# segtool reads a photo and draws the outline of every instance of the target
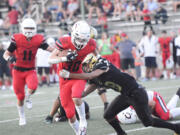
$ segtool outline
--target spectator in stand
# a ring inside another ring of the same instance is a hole
[[[48,10],[45,6],[43,14],[42,23],[47,23],[52,22],[52,14],[50,10]]]
[[[158,3],[154,0],[148,0],[148,10],[152,13],[150,14],[154,14],[158,9]]]
[[[180,68],[180,28],[178,31],[178,35],[175,39],[176,55],[177,59],[177,63],[179,66],[179,70]]]
[[[131,74],[135,79],[136,77],[134,62],[134,59],[132,53],[136,46],[136,44],[132,41],[129,39],[128,40],[128,35],[127,37],[126,33],[122,32],[124,33],[121,33],[121,41],[118,43],[117,44],[115,47],[119,51],[120,55],[121,69],[125,72]]]
[[[107,28],[108,30],[107,18],[106,14],[105,14],[101,12],[100,13],[98,17],[97,24],[99,28],[100,26],[101,32],[107,32],[108,31]]]
[[[173,70],[175,78],[176,76],[176,71],[177,59],[176,54],[177,50],[175,44],[175,40],[177,36],[176,37],[176,32],[175,31],[171,31],[171,38],[172,36],[171,45],[172,51],[174,66]]]
[[[73,19],[73,18],[75,15],[79,7],[79,5],[78,0],[69,0],[68,2],[67,9],[68,21],[70,21],[70,23]]]
[[[0,89],[5,90],[6,90],[6,88],[10,86],[11,82],[10,70],[8,64],[8,63],[5,59],[4,61],[3,55],[5,51],[2,44],[0,42]],[[7,76],[4,76],[5,75]]]
[[[66,14],[66,10],[64,6],[63,7],[63,2],[61,1],[59,1],[59,5],[56,18],[56,21],[59,22],[63,19],[66,19],[67,18]]]
[[[160,19],[162,23],[165,24],[167,22],[168,18],[166,9],[161,6],[160,6],[157,11],[155,15],[155,20],[157,25],[158,23],[158,22]]]
[[[134,22],[136,14],[136,9],[132,2],[130,1],[129,1],[127,6],[126,9],[126,16],[127,20]]]
[[[101,1],[99,0],[91,0],[90,3],[89,11],[88,15],[88,19],[91,19],[92,18],[92,14],[95,8],[97,16],[99,16],[101,9],[100,11]]]
[[[162,56],[163,70],[163,77],[164,79],[168,79],[167,68],[167,61],[170,60],[171,56],[170,45],[170,43],[172,39],[171,37],[167,36],[167,33],[164,29],[162,32],[162,36],[158,38],[160,39],[158,39],[160,46],[160,52]],[[175,78],[173,73],[171,68],[170,70],[169,68],[170,75],[170,79],[174,79]]]
[[[147,6],[145,3],[144,8],[142,12],[143,17],[144,25],[143,35],[145,35],[147,26],[149,26],[152,32],[154,33],[154,31],[151,23],[151,19],[150,15],[151,15],[150,11],[149,11]]]
[[[119,0],[114,0],[114,5],[113,18],[116,18],[117,17],[121,19],[122,5],[121,1]]]
[[[146,36],[143,37],[140,42],[138,46],[139,46],[142,53],[142,55],[145,59],[146,75],[145,79],[143,80],[146,81],[151,78],[150,73],[152,70],[152,80],[156,80],[156,76],[155,73],[157,65],[156,61],[156,57],[158,52],[158,40],[156,36],[154,36],[152,30],[149,29],[147,32]]]
[[[18,28],[18,19],[20,16],[20,15],[19,11],[14,8],[16,7],[9,7],[9,9],[5,23],[9,23],[10,27],[10,33],[8,34],[13,34],[18,32],[19,31]]]
[[[174,0],[173,2],[173,6],[174,12],[176,12],[178,7],[180,4],[180,0]]]
[[[101,56],[104,56],[102,57],[110,61],[111,63],[112,61],[112,56],[113,50],[111,44],[110,39],[107,34],[108,33],[103,32],[101,36],[101,37],[102,38],[97,41],[98,45],[98,50]]]
[[[113,49],[112,60],[112,64],[113,64],[118,68],[120,68],[120,58],[119,54],[114,48],[119,41],[120,43],[121,38],[120,37],[121,31],[117,31],[116,34],[111,37],[111,44]]]
[[[107,16],[111,16],[113,12],[114,8],[113,5],[110,0],[103,0],[102,3],[102,8],[103,14],[104,12]]]

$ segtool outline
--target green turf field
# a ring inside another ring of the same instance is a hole
[[[13,92],[9,90],[5,91],[0,91],[0,135],[72,135],[74,134],[68,123],[68,122],[55,123],[51,124],[46,124],[44,120],[51,108],[54,100],[58,96],[59,88],[56,86],[48,88],[46,87],[38,88],[37,92],[32,97],[33,104],[33,108],[30,110],[25,109],[27,121],[27,125],[22,127],[18,126],[18,115],[16,107],[16,98]],[[91,116],[90,120],[88,120],[88,135],[115,135],[113,129],[107,124],[103,118],[103,105],[99,97],[96,92],[94,92],[86,97],[85,100],[89,103]],[[160,92],[166,102],[167,102],[176,91],[179,86],[180,88],[180,80],[167,80],[165,81],[152,81],[140,83],[146,86],[147,90],[154,90]],[[133,124],[129,125],[125,125],[121,126],[127,131],[128,135],[172,135],[173,133],[172,131],[164,129],[149,128],[145,128],[140,124]],[[113,92],[112,90],[108,90],[107,96],[109,101],[113,99],[118,93]],[[180,122],[180,116],[173,121]],[[179,100],[178,106],[180,106],[180,102]]]

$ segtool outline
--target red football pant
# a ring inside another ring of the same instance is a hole
[[[13,70],[13,85],[14,91],[19,101],[20,100],[24,100],[25,96],[25,93],[24,88],[26,84],[28,88],[32,90],[36,90],[38,86],[38,81],[37,74],[35,70],[26,71],[24,72],[18,71],[14,69]]]
[[[66,113],[67,118],[72,118],[75,114],[75,106],[73,101],[72,98],[81,98],[82,93],[84,90],[86,83],[86,81],[84,80],[70,80],[65,83],[63,84],[62,85],[60,81],[60,95],[61,103]]]
[[[168,108],[167,108],[165,103],[162,97],[157,93],[155,93],[153,101],[154,100],[156,102],[155,109],[155,115],[156,115],[162,119],[165,120],[169,120],[170,118],[170,113]]]

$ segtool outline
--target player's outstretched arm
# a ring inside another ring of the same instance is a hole
[[[61,70],[59,74],[61,77],[66,78],[72,78],[77,79],[90,80],[99,76],[105,72],[108,72],[106,70],[96,69],[98,70],[93,71],[90,73],[79,73],[81,74],[77,73],[70,73],[69,71],[65,70]]]
[[[82,92],[82,97],[85,97],[86,96],[95,90],[96,90],[97,86],[94,84],[89,84],[85,89],[83,93]]]

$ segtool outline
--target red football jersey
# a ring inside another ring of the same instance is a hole
[[[27,40],[27,39],[24,35],[19,33],[20,34],[14,34],[12,38],[12,42],[15,42],[16,45],[15,56],[17,60],[16,61],[15,66],[20,67],[26,68],[30,68],[35,67],[35,57],[38,49],[41,45],[43,43],[44,39],[43,35],[37,34],[34,36],[33,36],[31,40]]]
[[[159,40],[160,45],[162,50],[162,52],[170,52],[170,42],[172,38],[170,37],[165,37],[167,38],[160,37]]]
[[[65,69],[71,72],[78,73],[82,73],[82,67],[81,63],[86,56],[86,55],[95,51],[96,47],[96,43],[94,39],[90,39],[86,46],[80,50],[77,50],[78,57],[77,55],[76,59],[72,62],[69,62],[59,63],[59,67],[58,69],[60,70]],[[65,37],[61,37],[58,41],[56,41],[57,48],[65,50],[67,49],[76,50],[76,49],[72,42],[71,41],[71,37],[69,36]]]

